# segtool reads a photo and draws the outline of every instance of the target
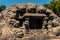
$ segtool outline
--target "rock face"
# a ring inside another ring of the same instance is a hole
[[[50,36],[54,36],[58,37],[60,34],[60,19],[56,14],[55,16],[55,12],[54,14],[50,9],[45,8],[45,7],[34,4],[28,3],[26,4],[20,4],[12,5],[11,7],[4,10],[0,13],[0,37],[1,35],[0,39],[3,40],[45,40],[46,39],[47,40],[47,38],[45,37]]]

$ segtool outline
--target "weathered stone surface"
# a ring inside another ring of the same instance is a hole
[[[55,13],[51,11],[50,9],[48,9],[42,6],[40,6],[35,4],[28,3],[28,4],[16,4],[16,5],[11,6],[11,7],[4,10],[0,13],[0,33],[1,35],[0,36],[2,37],[0,39],[2,39],[2,40],[8,40],[9,39],[10,40],[9,38],[11,38],[11,40],[17,40],[18,39],[18,40],[25,40],[26,39],[26,40],[49,40],[47,39],[48,38],[48,36],[55,36],[57,37],[60,36],[60,18],[57,15],[55,15]],[[27,34],[26,31],[27,31]],[[57,35],[59,35],[57,36]],[[2,38],[3,38],[3,39]],[[8,39],[7,39],[8,38]]]

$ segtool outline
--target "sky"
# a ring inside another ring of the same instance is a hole
[[[31,3],[41,5],[45,4],[49,4],[50,2],[50,0],[0,0],[0,5],[6,5],[8,7],[12,6],[11,5],[24,3]]]

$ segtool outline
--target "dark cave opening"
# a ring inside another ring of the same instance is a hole
[[[23,24],[24,19],[23,17],[22,19],[18,17],[21,16],[22,17],[26,12],[26,8],[22,8],[24,9],[20,9],[16,11],[15,20],[18,21],[19,21],[18,27],[21,27]]]
[[[36,13],[36,8],[30,8],[32,9],[28,9],[28,13]]]
[[[16,11],[16,15],[19,16],[19,15],[22,16],[26,13],[26,8],[21,8],[23,9],[20,9]]]
[[[43,24],[43,18],[37,17],[31,17],[29,21],[29,25],[30,29],[41,29]]]

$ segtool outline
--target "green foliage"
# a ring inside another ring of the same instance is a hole
[[[49,8],[49,4],[45,4],[42,6]]]
[[[0,12],[6,8],[6,6],[2,5],[0,7]]]
[[[56,14],[60,17],[60,0],[51,0],[50,4],[46,5],[48,4],[44,4],[43,6],[50,9]]]

